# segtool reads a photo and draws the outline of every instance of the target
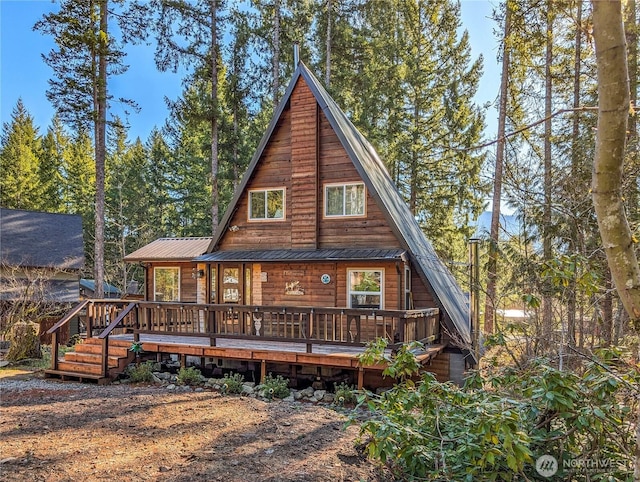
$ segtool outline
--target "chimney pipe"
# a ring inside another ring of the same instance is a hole
[[[294,59],[293,57],[294,65],[294,69],[298,67],[299,61],[299,45],[296,41],[293,45],[293,53]]]

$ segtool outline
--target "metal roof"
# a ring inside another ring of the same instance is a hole
[[[206,252],[212,238],[210,237],[185,237],[181,238],[160,238],[123,257],[126,262],[169,261],[190,261]]]
[[[435,299],[445,314],[445,322],[450,323],[467,343],[471,343],[468,301],[450,271],[439,258],[403,199],[373,147],[351,122],[303,62],[299,62],[285,93],[274,113],[273,117],[231,202],[222,219],[207,251],[211,253],[215,252],[239,201],[284,110],[299,78],[302,77],[314,95],[316,100],[371,194],[384,214],[388,224],[409,253],[412,261],[423,281],[432,290]]]
[[[106,282],[103,282],[103,291],[106,296],[110,294],[115,295],[120,295],[120,290],[116,287]],[[95,280],[82,278],[80,280],[80,287],[87,289],[95,293],[96,284],[95,286]]]
[[[82,220],[81,215],[75,215],[29,211],[0,208],[0,262],[9,266],[42,267],[64,270],[81,270],[84,265],[84,254]]]
[[[384,260],[390,260],[401,259],[406,251],[402,249],[391,249],[387,250],[374,248],[370,249],[364,248],[356,249],[330,249],[308,250],[289,250],[285,249],[271,250],[218,251],[200,256],[194,261],[203,262],[266,262],[270,261],[274,262],[289,261],[328,261],[351,260],[359,261]]]

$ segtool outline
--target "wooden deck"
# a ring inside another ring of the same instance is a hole
[[[112,378],[122,372],[122,362],[114,362],[116,345],[129,346],[134,342],[140,342],[146,359],[155,353],[157,361],[165,360],[170,355],[178,356],[182,366],[186,366],[188,357],[197,357],[199,366],[211,365],[221,369],[229,369],[239,365],[260,373],[261,380],[269,372],[288,366],[289,375],[295,377],[299,371],[346,373],[359,387],[363,386],[365,374],[379,378],[386,365],[362,366],[357,356],[365,351],[367,342],[383,335],[389,342],[388,355],[404,343],[419,339],[427,342],[424,349],[415,354],[422,364],[430,363],[447,345],[439,343],[438,310],[383,311],[324,308],[233,306],[136,302],[91,300],[79,304],[48,331],[52,336],[52,367],[46,372],[52,375],[75,373],[78,378],[88,373],[101,378]],[[85,343],[91,345],[91,356],[58,358],[57,330],[73,316],[81,316],[86,312],[87,339]]]

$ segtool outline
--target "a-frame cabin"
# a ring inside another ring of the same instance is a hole
[[[342,370],[358,372],[358,385],[368,382],[355,356],[366,342],[384,336],[392,346],[419,339],[428,345],[420,357],[439,378],[461,382],[464,370],[473,364],[468,302],[450,272],[438,257],[406,205],[371,144],[358,131],[306,66],[301,61],[214,236],[203,250],[203,239],[159,240],[125,257],[125,261],[142,263],[146,268],[145,303],[139,304],[133,331],[139,335],[170,332],[209,336],[209,350],[188,352],[173,348],[173,353],[200,356],[206,365],[208,357],[215,367],[232,368],[241,363],[250,370],[257,363],[263,371],[285,371],[291,377],[304,373],[337,378]],[[149,340],[144,350],[160,353],[172,353],[168,346]],[[239,353],[257,340],[272,342],[258,351]],[[299,342],[304,353],[292,357],[285,342]],[[162,257],[162,247],[170,246],[171,256]],[[191,250],[197,244],[202,251],[198,257]],[[184,318],[185,309],[194,314]]]

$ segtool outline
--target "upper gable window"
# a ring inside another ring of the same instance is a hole
[[[249,191],[249,220],[280,220],[284,219],[285,203],[285,188],[272,189],[256,190]]]
[[[351,183],[347,184],[331,184],[325,186],[325,216],[329,217],[340,216],[363,216],[365,213],[365,187],[363,183]]]

